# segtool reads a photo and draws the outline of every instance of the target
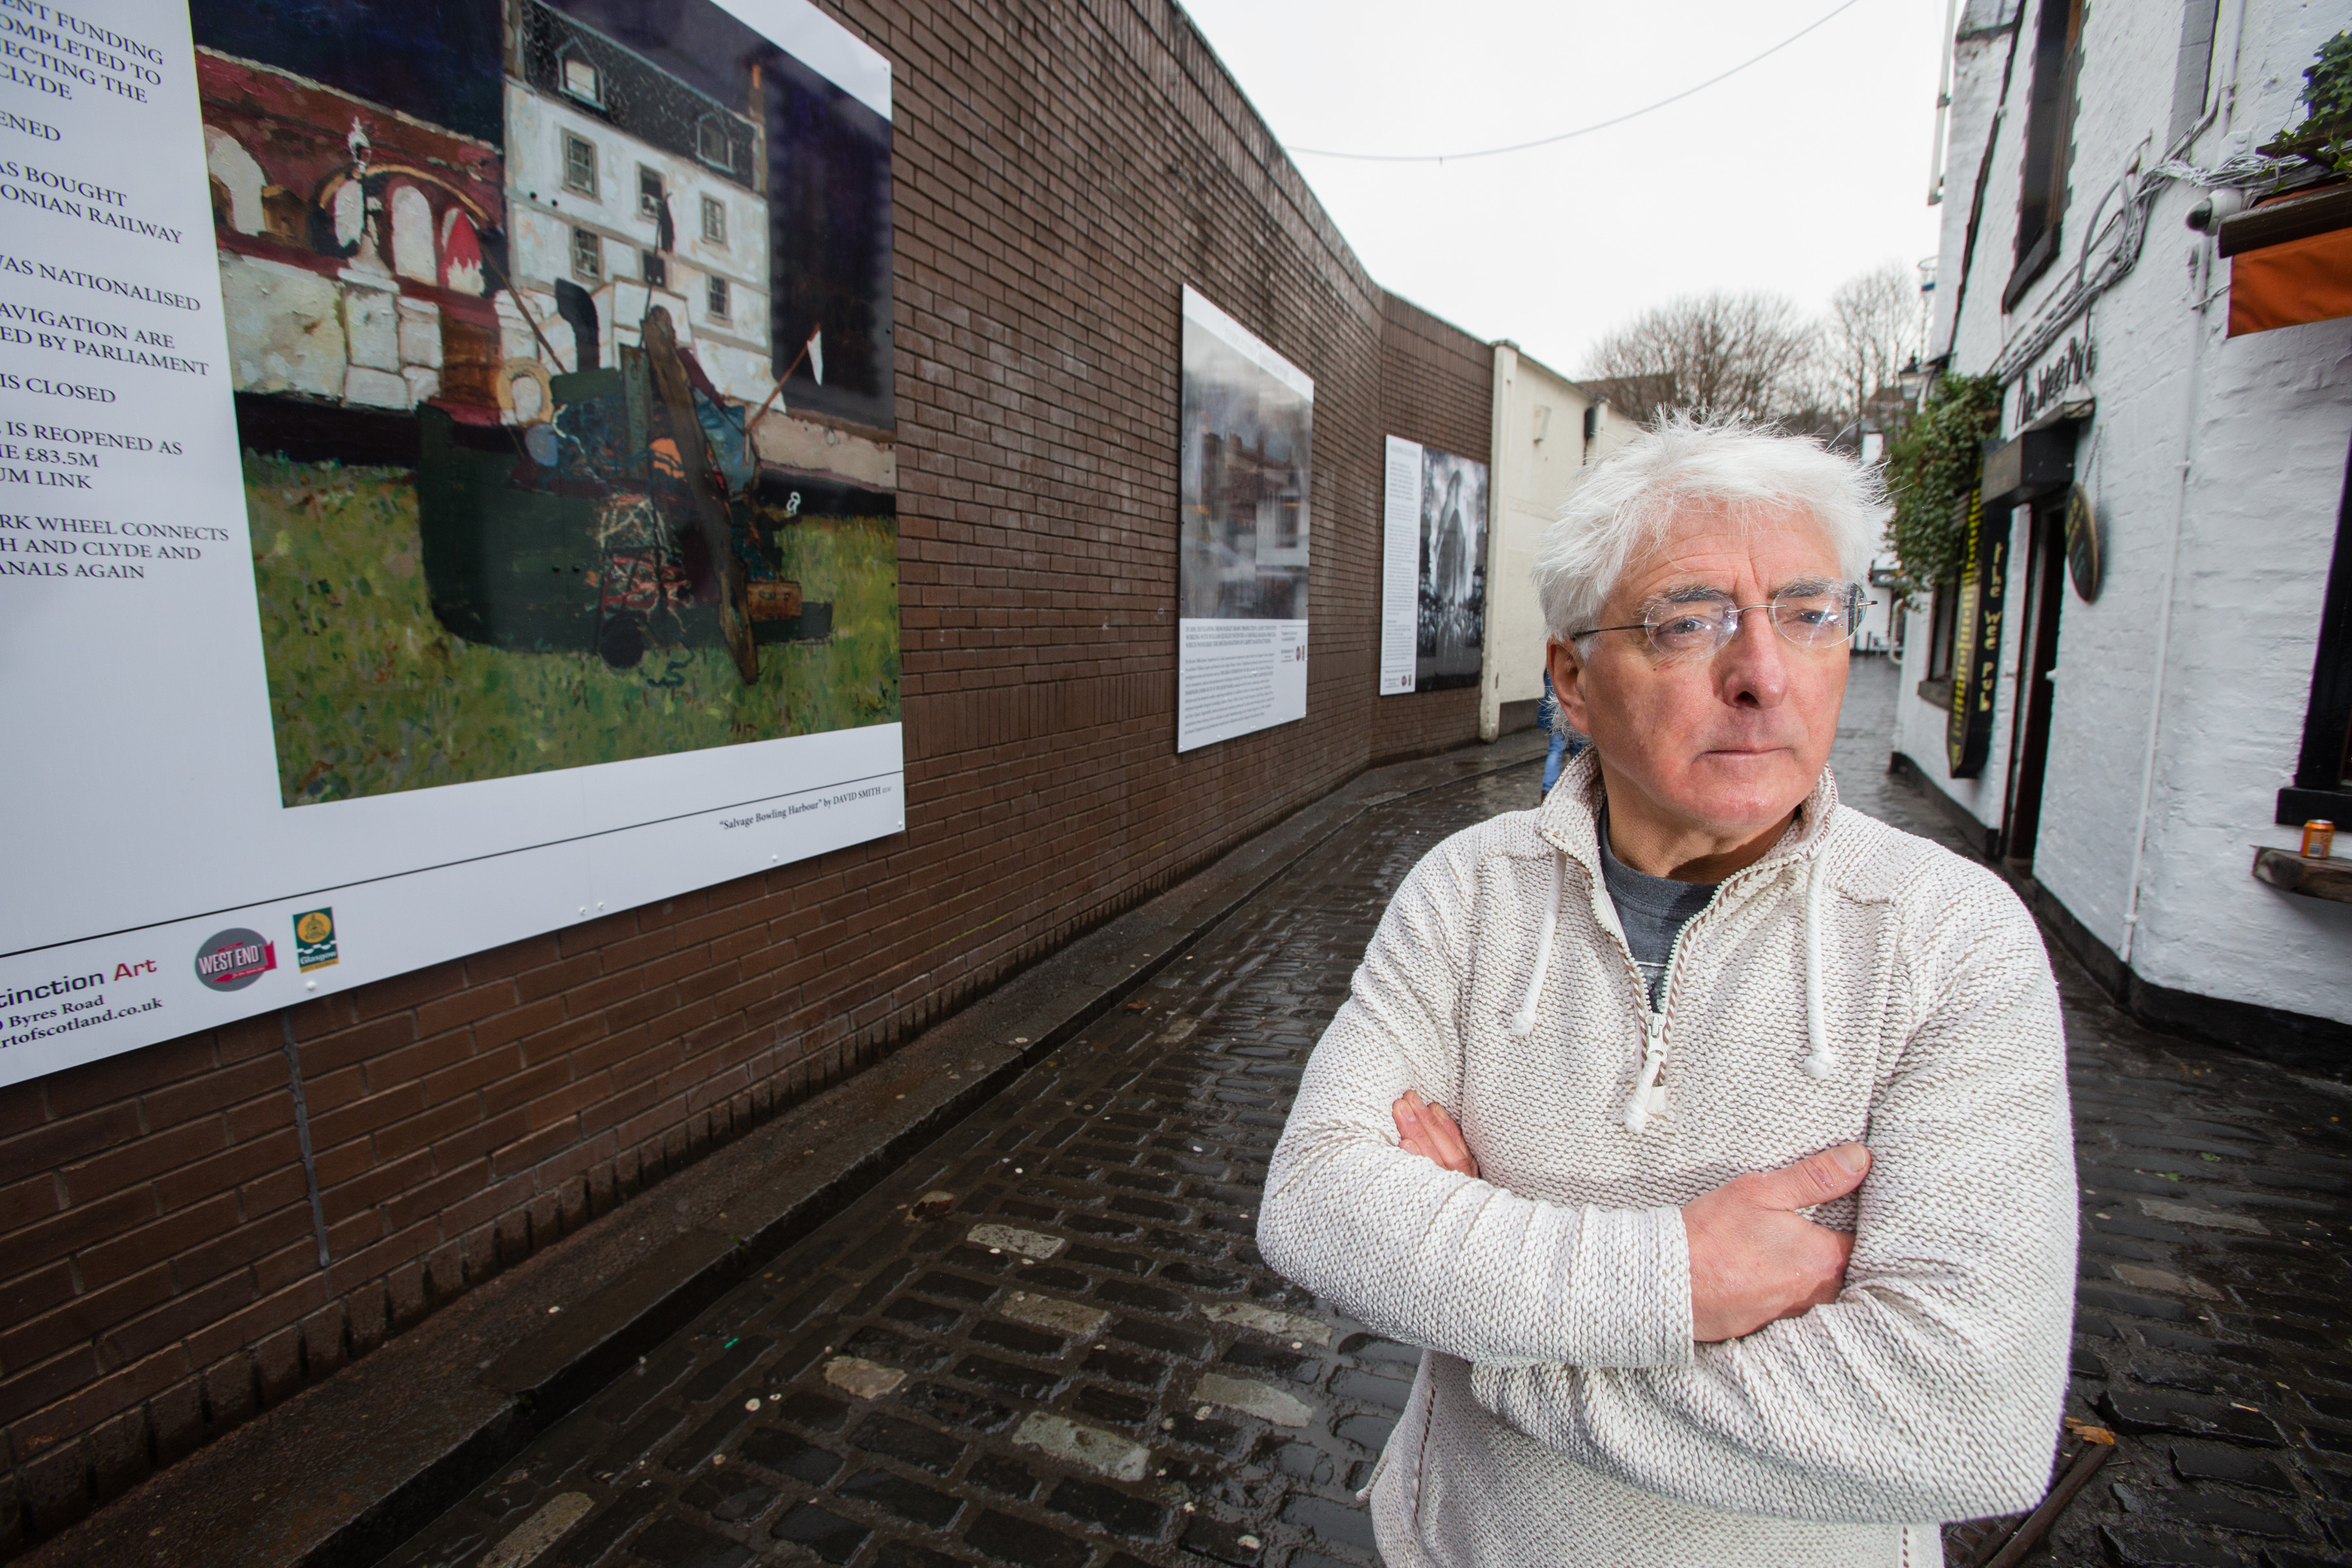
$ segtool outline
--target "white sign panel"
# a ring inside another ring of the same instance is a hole
[[[824,321],[785,319],[791,234],[769,222],[770,169],[818,119],[838,157],[888,177],[887,65],[799,0],[720,7],[683,0],[675,45],[613,39],[562,5],[442,0],[95,0],[66,11],[11,1],[0,132],[0,727],[12,739],[0,798],[12,826],[0,916],[0,1083],[15,1082],[902,830],[894,500],[853,435],[837,475],[783,470],[763,458],[839,397],[875,395],[851,346],[820,385]]]
[[[1189,286],[1182,295],[1178,751],[1182,752],[1305,717],[1313,384],[1311,379]]]
[[[1410,694],[1414,690],[1418,612],[1423,447],[1417,443],[1390,435],[1385,447],[1381,634],[1379,677],[1381,695]]]
[[[1487,468],[1483,463],[1392,436],[1385,439],[1380,691],[1386,696],[1476,685],[1482,667],[1485,605],[1485,554]]]

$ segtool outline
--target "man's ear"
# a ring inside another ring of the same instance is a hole
[[[1581,662],[1572,644],[1560,641],[1549,641],[1547,647],[1547,655],[1553,692],[1562,716],[1572,728],[1586,735],[1591,734],[1587,714],[1586,695],[1581,685]]]

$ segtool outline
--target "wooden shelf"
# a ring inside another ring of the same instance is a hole
[[[2352,859],[2310,859],[2285,848],[2256,847],[2252,875],[2267,884],[2293,894],[2352,903]]]

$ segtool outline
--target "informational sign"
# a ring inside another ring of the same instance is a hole
[[[887,61],[801,0],[89,0],[68,11],[10,0],[0,132],[0,729],[12,742],[0,796],[13,825],[0,917],[0,1083],[18,1081],[901,830],[903,824],[889,347],[889,75]]]
[[[1487,465],[1392,436],[1387,438],[1385,461],[1381,687],[1383,695],[1475,686],[1481,673],[1484,633]]]
[[[1391,435],[1385,441],[1381,634],[1378,688],[1382,696],[1409,694],[1415,690],[1423,448],[1419,444]]]
[[[1188,286],[1182,295],[1182,384],[1181,396],[1178,752],[1306,717],[1313,384],[1308,376]]]
[[[1948,774],[1954,778],[1974,778],[1979,774],[1989,755],[2001,645],[2010,531],[2009,511],[2003,510],[1989,519],[1981,503],[1982,489],[1972,489],[1967,505],[1966,542],[1956,605],[1953,679],[1947,740]]]

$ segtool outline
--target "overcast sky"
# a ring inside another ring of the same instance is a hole
[[[1677,104],[1624,125],[1537,151],[1442,165],[1355,163],[1297,153],[1294,159],[1377,280],[1483,338],[1509,338],[1554,368],[1574,375],[1593,339],[1648,305],[1713,288],[1777,289],[1815,310],[1842,279],[1890,258],[1910,265],[1935,253],[1937,209],[1926,205],[1945,0],[1860,0],[1773,58]],[[1834,9],[1839,0],[1683,0],[1635,5],[1588,0],[1181,0],[1277,136],[1293,147],[1402,153],[1453,152],[1525,141],[1600,121],[1679,92],[1766,49]]]

